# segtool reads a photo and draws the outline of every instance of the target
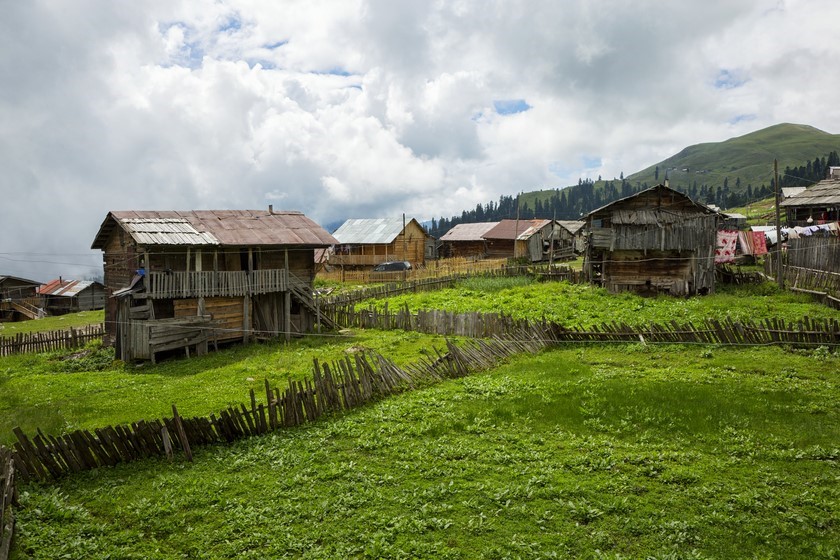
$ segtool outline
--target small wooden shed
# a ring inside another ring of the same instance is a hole
[[[588,239],[584,265],[591,281],[605,286],[610,292],[633,291],[646,294],[665,293],[683,295],[710,293],[714,291],[715,279],[714,259],[719,215],[707,206],[694,202],[687,196],[664,185],[657,185],[593,211],[586,216]]]
[[[487,256],[494,258],[523,258],[535,262],[546,260],[550,258],[549,248],[552,243],[552,239],[558,234],[555,230],[557,224],[552,220],[537,219],[525,220],[504,219],[482,236],[487,244]],[[559,239],[555,242],[559,244]]]
[[[39,307],[40,301],[35,293],[41,282],[8,275],[0,275],[0,321],[14,321],[22,319],[36,319],[44,316],[45,312]]]
[[[103,309],[105,305],[105,286],[99,282],[91,281],[68,280],[61,277],[38,287],[38,294],[41,300],[41,307],[51,315],[59,315],[74,312]]]
[[[500,223],[498,222],[487,222],[485,223],[466,223],[458,224],[444,234],[439,240],[441,244],[439,251],[440,256],[444,258],[458,257],[469,258],[482,258],[487,252],[487,241],[482,236]]]
[[[779,205],[785,210],[788,227],[816,225],[840,221],[840,168],[832,167],[829,178],[819,182],[796,193],[782,201]]]
[[[375,219],[347,219],[332,235],[338,242],[329,258],[330,265],[358,268],[371,268],[383,262],[392,261],[408,261],[415,267],[425,265],[428,234],[418,221],[412,218],[407,221],[403,218],[379,218]]]
[[[268,210],[144,211],[110,212],[100,227],[91,248],[103,250],[105,287],[108,295],[105,317],[106,332],[115,342],[118,357],[123,360],[154,359],[156,352],[183,348],[203,352],[209,341],[216,342],[283,336],[287,339],[293,334],[312,330],[319,320],[325,325],[330,325],[320,314],[312,293],[315,271],[315,250],[333,245],[337,241],[322,228],[298,211],[275,211],[270,206]]]

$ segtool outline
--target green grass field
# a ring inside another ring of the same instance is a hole
[[[50,484],[21,486],[14,558],[744,558],[840,558],[840,352],[835,348],[809,348],[573,344],[511,359],[493,370],[407,392],[309,425],[225,445],[195,449],[196,462],[152,460],[86,472]],[[233,347],[203,357],[136,366],[114,362],[112,352],[92,346],[82,355],[29,355],[0,359],[0,442],[10,442],[12,426],[51,433],[168,415],[173,402],[185,416],[204,415],[246,400],[250,387],[262,391],[264,378],[277,386],[310,375],[312,359],[331,360],[363,348],[377,351],[403,365],[443,342],[436,337],[398,331],[359,331],[340,336]],[[502,301],[507,312],[535,319],[553,313],[574,322],[687,320],[724,313],[734,316],[837,316],[835,312],[768,287],[724,291],[713,297],[687,299],[611,296],[584,286],[534,283],[524,278],[468,282],[450,291],[417,294],[394,305],[424,306],[423,298],[438,295],[470,307]]]
[[[14,336],[20,333],[25,334],[40,332],[59,330],[67,330],[71,328],[78,328],[90,325],[96,325],[104,323],[104,310],[88,311],[69,314],[58,316],[46,317],[42,319],[14,322],[4,322],[0,323],[0,337],[6,336],[9,337]]]
[[[367,300],[358,304],[357,308],[365,309],[372,306],[382,309],[386,303],[392,310],[407,306],[413,311],[429,309],[463,312],[503,313],[518,318],[544,319],[568,326],[592,326],[610,322],[626,323],[634,326],[670,322],[700,322],[708,318],[742,320],[757,320],[765,318],[783,318],[789,321],[799,320],[806,315],[813,318],[826,318],[837,317],[836,311],[816,303],[807,295],[782,292],[772,283],[755,286],[721,286],[714,295],[690,298],[677,298],[666,296],[647,298],[629,293],[614,295],[603,289],[584,284],[572,284],[565,282],[548,282],[540,283],[525,277],[507,278],[476,278],[463,281],[456,287],[442,290],[398,295],[387,299]]]
[[[517,358],[493,371],[407,393],[302,428],[285,430],[235,444],[199,449],[194,463],[154,460],[84,473],[51,486],[22,489],[17,558],[834,558],[840,554],[838,469],[840,426],[837,374],[840,358],[823,350],[801,353],[776,348],[732,349],[633,345],[564,348]]]

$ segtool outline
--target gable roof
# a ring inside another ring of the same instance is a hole
[[[555,223],[566,230],[573,235],[574,235],[583,229],[585,225],[585,221],[573,220],[556,220]]]
[[[72,297],[76,296],[88,288],[96,284],[100,285],[104,288],[99,282],[92,281],[64,280],[59,278],[40,286],[37,291],[38,294],[43,295],[55,296]]]
[[[809,206],[819,207],[828,206],[836,206],[840,205],[840,179],[834,178],[830,178],[819,182],[807,188],[803,191],[793,195],[781,202],[779,206],[786,207]]]
[[[662,209],[656,207],[648,208],[643,207],[637,208],[620,208],[630,201],[652,195],[656,193],[659,197],[666,196],[674,200],[679,200],[687,206],[698,213],[709,215],[718,214],[715,210],[693,200],[685,194],[675,190],[663,184],[660,184],[612,202],[590,212],[586,216],[587,221],[595,215],[600,214],[611,208],[611,223],[616,224],[652,224],[659,225],[665,223],[676,223],[684,220],[684,214],[676,211],[674,207]]]
[[[7,281],[16,281],[22,284],[29,284],[36,287],[40,285],[40,282],[19,277],[8,275],[0,275],[0,285]]]
[[[403,220],[400,216],[396,218],[354,219],[347,219],[333,234],[338,244],[391,244],[403,230]],[[414,222],[423,229],[415,219],[411,218],[406,221],[406,228],[410,222]]]
[[[111,234],[118,227],[125,231],[140,245],[215,246],[291,246],[324,247],[337,243],[336,239],[301,212],[260,210],[205,210],[201,211],[113,211],[108,214],[93,242],[92,249],[104,249]]]
[[[486,222],[484,223],[466,223],[458,224],[441,236],[440,241],[445,241],[449,242],[456,241],[483,241],[483,235],[491,229],[499,224],[499,222]]]
[[[482,237],[486,239],[496,239],[511,240],[515,239],[524,240],[530,237],[552,222],[551,220],[536,219],[530,220],[522,220],[506,219],[500,221],[497,225],[485,233]]]

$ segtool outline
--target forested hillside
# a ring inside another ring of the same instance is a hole
[[[479,205],[456,216],[433,219],[429,229],[431,235],[439,237],[459,223],[487,222],[513,218],[578,219],[594,209],[662,182],[667,178],[671,187],[686,194],[696,201],[715,205],[725,209],[744,205],[771,196],[774,190],[772,171],[774,158],[780,161],[780,186],[806,186],[823,179],[829,166],[840,166],[840,136],[832,135],[808,126],[782,124],[723,142],[700,144],[686,148],[676,155],[630,176],[607,180],[579,179],[577,186],[522,192],[518,195],[502,196],[498,200]]]

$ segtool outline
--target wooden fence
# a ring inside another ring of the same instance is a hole
[[[416,363],[400,368],[380,355],[360,353],[328,365],[315,361],[313,379],[292,382],[282,391],[265,383],[265,401],[258,403],[254,390],[250,391],[250,403],[233,406],[207,417],[181,418],[173,405],[173,417],[90,430],[79,430],[59,436],[44,435],[40,430],[31,439],[17,427],[13,431],[17,439],[13,451],[14,466],[21,480],[52,480],[70,473],[157,456],[172,457],[175,450],[181,450],[190,461],[192,446],[226,442],[316,420],[325,414],[354,408],[386,395],[398,392],[429,381],[463,376],[477,370],[492,367],[502,358],[525,351],[535,352],[546,345],[546,337],[523,333],[514,340],[471,341],[460,346],[448,342],[445,354],[438,351]]]
[[[384,298],[405,293],[440,289],[451,287],[461,280],[477,277],[492,278],[528,275],[542,279],[559,281],[564,280],[576,283],[586,282],[582,273],[563,266],[550,267],[546,265],[517,265],[503,267],[478,273],[462,273],[430,278],[425,278],[403,282],[390,282],[383,285],[364,288],[336,296],[323,298],[321,305],[326,309],[336,308],[360,302],[367,299]]]
[[[105,335],[104,325],[90,325],[79,329],[73,328],[66,330],[40,332],[27,334],[19,333],[10,337],[0,337],[0,356],[34,352],[45,352],[78,348],[93,340],[100,339]]]
[[[757,321],[742,321],[709,319],[696,323],[670,323],[641,326],[612,322],[590,327],[567,326],[547,321],[532,321],[495,313],[457,313],[438,310],[421,310],[414,314],[407,308],[395,310],[370,308],[366,310],[359,310],[349,307],[334,309],[336,320],[350,328],[389,330],[411,330],[429,334],[485,338],[494,337],[510,337],[522,332],[539,331],[550,337],[550,343],[575,342],[619,342],[690,343],[734,345],[759,345],[782,344],[812,346],[840,344],[840,321],[833,319],[818,320],[806,317],[798,321],[786,321],[782,319],[768,319]]]
[[[796,266],[783,262],[782,270],[785,287],[791,291],[809,294],[822,303],[835,309],[840,309],[840,273],[820,268],[810,268],[802,266]],[[764,267],[766,276],[775,279],[777,273],[775,255],[769,253],[765,260]]]
[[[15,518],[13,508],[17,502],[17,494],[15,480],[15,463],[12,452],[0,445],[0,560],[8,560],[11,550],[15,526]]]
[[[316,278],[331,281],[363,283],[371,283],[388,282],[398,280],[414,281],[455,275],[466,276],[486,273],[506,267],[508,259],[482,259],[452,258],[427,261],[424,266],[407,271],[404,276],[402,272],[375,273],[370,270],[344,270],[334,265],[328,270],[324,269],[317,272]]]

